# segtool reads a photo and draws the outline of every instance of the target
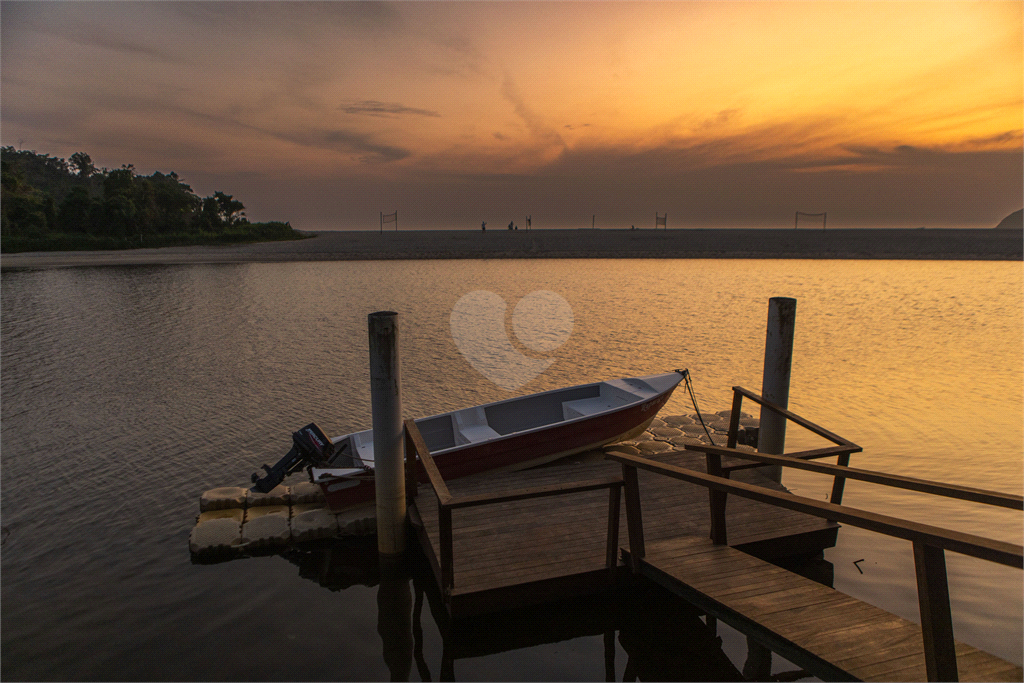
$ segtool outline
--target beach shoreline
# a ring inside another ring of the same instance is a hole
[[[110,251],[0,253],[0,270],[95,266],[208,264],[238,263],[369,260],[514,259],[564,258],[779,259],[980,260],[1024,260],[1024,233],[1014,229],[844,229],[824,230],[766,229],[696,229],[644,230],[586,229],[536,230],[453,230],[384,232],[372,231],[320,231],[308,239],[235,245],[172,247]]]

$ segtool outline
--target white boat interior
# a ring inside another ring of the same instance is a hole
[[[416,423],[431,454],[435,455],[481,442],[510,437],[556,424],[592,418],[652,399],[676,386],[682,379],[681,373],[671,373],[635,378],[617,379],[543,392],[419,419]],[[349,477],[364,473],[373,466],[373,435],[371,429],[331,439],[337,446],[329,468],[313,468],[314,478]]]

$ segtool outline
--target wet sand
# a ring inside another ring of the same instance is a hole
[[[0,255],[0,269],[87,266],[414,259],[573,258],[676,258],[681,259],[736,258],[759,259],[851,259],[1020,260],[1024,257],[1024,235],[1020,230],[990,229],[867,229],[828,230],[756,229],[578,230],[403,231],[399,232],[355,231],[319,232],[309,239],[225,246],[201,246],[111,251],[39,252]]]

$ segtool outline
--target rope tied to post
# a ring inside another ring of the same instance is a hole
[[[712,446],[716,445],[705,423],[700,410],[698,406],[692,386],[691,378],[688,369],[685,369],[680,371],[682,375],[693,406],[697,416]]]

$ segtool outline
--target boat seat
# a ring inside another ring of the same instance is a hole
[[[474,408],[466,409],[453,413],[453,424],[457,433],[457,441],[459,445],[482,442],[502,436],[488,425],[485,412],[481,406]]]
[[[488,425],[471,425],[460,428],[459,433],[470,443],[484,441],[502,436]]]
[[[650,385],[642,380],[635,378],[621,379],[609,380],[602,383],[602,394],[610,391],[615,393],[621,392],[631,400],[635,398],[650,398],[660,393]]]
[[[625,402],[618,397],[606,396],[600,396],[591,398],[563,402],[563,417],[567,420],[591,415],[622,406]]]
[[[359,460],[364,464],[370,463],[371,465],[374,461],[374,451],[372,437],[372,434],[366,437],[367,442],[363,442],[359,434],[354,435],[354,440],[358,441],[356,448],[356,454]]]

